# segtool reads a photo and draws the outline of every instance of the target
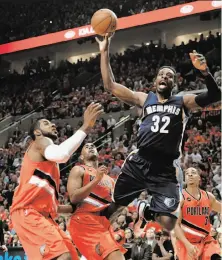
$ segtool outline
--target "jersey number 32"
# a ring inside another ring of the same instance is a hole
[[[170,123],[170,118],[169,116],[165,116],[161,118],[159,117],[161,116],[156,115],[154,117],[153,115],[152,122],[153,120],[153,125],[151,127],[151,131],[156,133],[157,132],[163,133],[165,134],[169,133],[169,130],[166,129],[167,127]],[[162,126],[160,128],[160,122]]]

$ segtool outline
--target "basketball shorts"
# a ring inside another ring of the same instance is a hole
[[[77,213],[71,217],[68,229],[72,238],[74,242],[81,254],[85,256],[87,260],[100,260],[104,259],[111,253],[117,250],[119,250],[123,253],[127,252],[121,245],[116,242],[110,229],[110,222],[104,217],[98,216],[92,213]]]
[[[51,218],[47,218],[34,209],[20,209],[12,212],[11,217],[13,225],[17,233],[28,258],[32,260],[50,260],[55,258],[65,253],[69,252],[74,260],[78,260],[79,258],[75,247],[72,242],[67,236]]]
[[[219,244],[215,239],[210,236],[209,236],[202,241],[203,242],[197,243],[191,243],[196,246],[198,250],[198,254],[196,258],[195,259],[207,260],[211,260],[211,258],[213,255],[217,255],[218,257],[217,260],[221,259],[219,256],[220,256],[221,252]],[[176,245],[177,251],[177,255],[179,259],[180,260],[186,259],[189,260],[193,260],[192,258],[188,256],[186,248],[182,242],[178,240],[177,239]]]
[[[148,160],[143,157],[137,152],[132,152],[127,158],[116,181],[113,196],[113,201],[117,204],[122,206],[126,206],[131,203],[134,199],[138,198],[142,191],[147,190],[152,197],[150,208],[153,212],[172,216],[177,218],[179,213],[179,205],[180,201],[179,186],[176,177],[176,169],[173,165],[173,159],[170,162],[159,156],[159,160],[156,159]]]

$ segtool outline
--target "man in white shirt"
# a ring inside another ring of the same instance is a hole
[[[199,152],[195,147],[193,150],[193,153],[191,154],[192,160],[194,163],[198,163],[201,162],[202,158],[202,157],[199,153]]]

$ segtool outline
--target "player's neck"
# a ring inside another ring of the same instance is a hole
[[[165,95],[162,93],[163,94],[157,93],[157,97],[159,102],[163,103],[167,101],[170,97],[169,93],[166,93]]]
[[[98,160],[94,161],[85,161],[84,164],[89,167],[91,167],[97,169],[98,167]]]
[[[186,190],[192,195],[195,196],[193,197],[199,196],[200,191],[199,188],[200,187],[194,186],[187,186]]]

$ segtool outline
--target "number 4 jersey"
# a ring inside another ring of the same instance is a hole
[[[184,105],[182,96],[170,96],[166,102],[162,103],[158,101],[157,95],[150,91],[143,107],[142,118],[142,122],[139,129],[137,140],[138,148],[143,151],[147,152],[158,153],[163,155],[165,154],[170,157],[174,159],[180,157],[183,135],[188,119],[188,114]]]

